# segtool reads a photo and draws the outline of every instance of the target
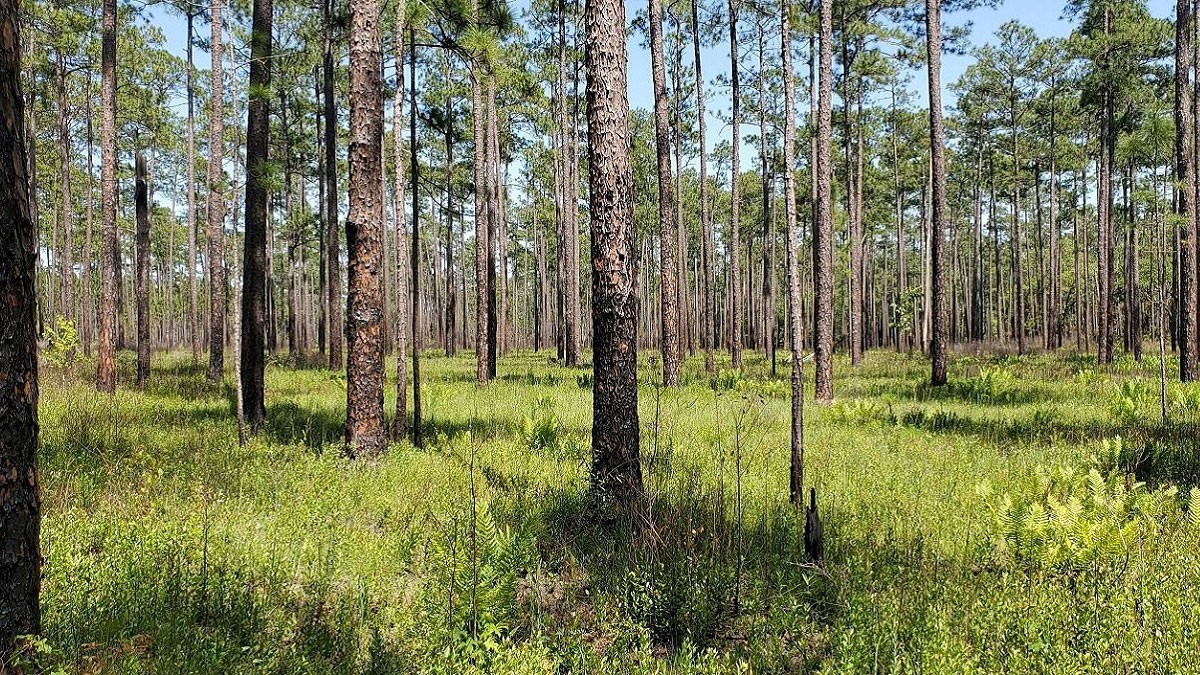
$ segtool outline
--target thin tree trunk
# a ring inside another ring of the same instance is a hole
[[[419,272],[420,268],[419,223],[419,168],[416,129],[416,59],[414,30],[410,25],[409,30],[409,150],[410,154],[409,167],[412,190],[412,226],[410,254],[410,272],[412,281],[410,294],[411,308],[410,320],[411,324],[413,387],[413,444],[419,448],[423,447],[420,388],[420,334],[418,330],[421,314]]]
[[[115,353],[118,327],[117,299],[118,274],[116,263],[118,252],[117,214],[116,99],[116,0],[106,0],[102,3],[101,90],[101,207],[102,229],[101,278],[97,391],[113,393],[116,387]]]
[[[742,369],[742,316],[741,277],[738,259],[740,251],[740,134],[741,112],[739,72],[738,27],[738,7],[740,0],[728,0],[729,12],[731,79],[731,190],[730,243],[728,260],[730,284],[727,297],[731,319],[729,336],[733,369]]]
[[[831,137],[832,133],[832,0],[820,0],[819,77],[817,136],[817,187],[813,243],[815,291],[815,351],[814,362],[816,399],[828,403],[833,397],[833,265],[832,179]]]
[[[136,154],[135,215],[136,224],[135,237],[135,271],[137,323],[137,351],[136,384],[139,388],[144,387],[150,375],[150,261],[149,256],[150,238],[149,203],[146,160],[140,150]]]
[[[209,357],[208,380],[215,381],[222,379],[224,366],[225,322],[224,222],[225,214],[223,164],[224,118],[222,43],[222,22],[223,0],[211,0],[211,95],[209,122],[208,206],[206,235],[207,243],[209,295]]]
[[[396,249],[396,319],[394,335],[396,343],[396,406],[391,431],[392,439],[399,440],[405,436],[407,427],[407,365],[409,282],[406,267],[408,263],[405,224],[405,178],[403,146],[401,139],[403,134],[404,58],[405,1],[401,0],[397,5],[394,32],[394,51],[396,86],[393,102],[392,122],[393,140],[393,158],[395,170],[393,192],[395,221],[394,226]]]
[[[715,372],[714,354],[715,338],[715,320],[714,235],[709,203],[707,176],[707,152],[705,96],[701,54],[701,27],[698,14],[699,0],[691,0],[693,50],[699,151],[699,191],[702,240],[703,277],[701,318],[702,326],[702,339],[705,351],[705,370],[709,373]]]
[[[322,59],[324,123],[324,161],[326,230],[325,234],[326,256],[328,328],[327,333],[329,364],[330,369],[340,370],[343,366],[343,340],[345,333],[341,302],[340,239],[340,219],[338,206],[337,151],[338,120],[334,97],[334,67],[332,29],[332,0],[323,0],[323,54]]]
[[[791,46],[790,3],[785,0],[781,4],[781,46],[784,87],[784,156],[783,160],[784,202],[786,233],[786,252],[789,301],[788,344],[791,355],[791,414],[789,501],[796,506],[803,504],[804,465],[802,320],[800,310],[799,254],[797,230],[795,183],[795,96]]]
[[[671,173],[669,113],[666,92],[663,35],[663,13],[661,0],[649,0],[649,28],[654,96],[655,142],[657,164],[659,233],[660,247],[660,288],[662,319],[661,347],[663,385],[671,387],[679,385],[679,344],[678,277],[676,244],[675,199]]]
[[[66,66],[64,54],[61,49],[56,51],[57,61],[57,105],[60,160],[61,221],[63,238],[58,248],[58,256],[60,279],[60,314],[72,322],[76,322],[72,224],[74,219],[71,190],[71,151],[69,118],[67,113]]]
[[[941,57],[940,0],[926,0],[926,15],[929,97],[930,103],[931,181],[930,237],[931,245],[929,256],[932,264],[932,332],[930,348],[931,368],[931,383],[935,386],[945,385],[947,380],[946,330],[947,316],[945,298],[945,278],[943,244],[945,223],[945,138],[942,121],[940,74]]]
[[[196,280],[197,250],[195,171],[196,156],[195,147],[195,87],[194,83],[195,73],[193,53],[193,26],[195,14],[189,9],[187,15],[187,164],[187,186],[186,197],[187,201],[188,255],[187,261],[189,302],[188,311],[188,326],[193,362],[199,363],[200,353],[200,330],[198,312],[198,293]]]
[[[1191,0],[1177,0],[1175,70],[1175,180],[1176,184],[1174,204],[1178,220],[1179,260],[1178,303],[1180,374],[1181,381],[1188,382],[1197,380],[1197,327],[1196,180],[1193,153],[1195,134],[1192,106],[1193,89],[1190,81],[1192,49],[1191,40]]]

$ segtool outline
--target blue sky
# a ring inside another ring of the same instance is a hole
[[[955,26],[970,25],[970,45],[982,45],[991,41],[996,29],[1007,21],[1015,19],[1033,27],[1040,37],[1065,36],[1072,30],[1074,24],[1062,18],[1063,4],[1062,0],[1009,0],[994,8],[986,8],[943,16],[944,24]],[[649,53],[641,46],[642,38],[635,35],[629,42],[629,95],[631,106],[647,108],[652,106],[652,94]],[[150,8],[151,19],[162,27],[172,51],[184,56],[186,24],[177,14],[167,12],[159,6]],[[711,89],[708,99],[708,138],[710,149],[720,139],[728,135],[728,128],[719,117],[728,115],[727,93]],[[722,77],[728,78],[729,68],[727,45],[722,44],[704,49],[702,56],[705,77],[710,83]],[[943,60],[943,100],[948,109],[954,102],[953,93],[947,89],[962,73],[972,60],[969,55],[946,55]],[[911,85],[915,100],[922,105],[928,99],[924,88],[925,74],[922,68],[912,72]],[[1174,16],[1174,4],[1169,0],[1149,0],[1150,12],[1156,17],[1169,18]],[[646,6],[644,2],[636,0],[626,3],[628,19]],[[195,55],[199,67],[208,68],[208,54],[197,48]],[[525,0],[512,0],[518,17],[526,4]],[[197,25],[197,32],[206,37],[209,28],[207,23]],[[686,50],[685,59],[690,59],[690,47]],[[753,148],[747,148],[749,156],[755,154]],[[807,68],[803,63],[797,63],[796,68]]]

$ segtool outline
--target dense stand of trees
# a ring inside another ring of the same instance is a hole
[[[792,366],[792,502],[803,496],[803,352],[813,351],[814,398],[832,401],[835,351],[846,351],[854,368],[871,348],[927,353],[933,385],[945,384],[953,350],[1077,350],[1107,366],[1122,353],[1139,360],[1147,338],[1178,354],[1182,381],[1197,378],[1196,71],[1193,6],[1180,0],[1174,20],[1152,17],[1142,0],[1070,0],[1065,13],[1076,29],[1066,39],[1044,39],[1019,22],[1006,24],[982,46],[963,45],[961,30],[941,26],[941,2],[850,0],[649,4],[634,20],[649,46],[653,110],[629,110],[625,3],[615,0],[537,0],[518,18],[502,0],[387,6],[372,0],[324,0],[317,12],[292,3],[255,0],[248,18],[214,0],[135,12],[113,0],[90,0],[65,7],[35,1],[21,11],[21,31],[1,31],[0,141],[15,159],[3,172],[4,281],[13,300],[3,306],[26,343],[4,343],[6,372],[33,378],[32,336],[60,317],[79,326],[82,356],[95,353],[98,391],[117,388],[117,349],[137,347],[139,385],[153,378],[153,352],[188,348],[213,381],[225,379],[229,336],[237,340],[239,410],[252,434],[269,415],[264,375],[267,355],[347,371],[347,453],[374,456],[408,432],[421,445],[420,355],[474,348],[477,383],[487,387],[512,349],[544,350],[571,367],[592,359],[594,391],[593,482],[597,491],[622,503],[641,493],[636,360],[639,348],[661,349],[663,385],[684,382],[686,358],[702,350],[709,373],[727,352],[733,369],[747,367],[746,348],[763,352],[774,376],[783,347]],[[973,57],[943,110],[942,40]],[[15,425],[0,468],[31,466],[37,430]],[[12,388],[3,400],[6,418],[27,421],[37,393]],[[397,405],[389,425],[383,407],[386,354],[397,358]],[[709,46],[729,55],[727,71],[707,80],[701,60]],[[186,44],[173,44],[155,24],[175,12],[183,18]],[[913,104],[911,79],[926,73],[928,108]],[[37,619],[0,611],[5,636]],[[4,525],[4,550],[37,526]],[[0,22],[16,22],[16,6],[0,0]],[[197,48],[210,54],[207,75],[194,62]],[[708,114],[728,122],[709,138]]]

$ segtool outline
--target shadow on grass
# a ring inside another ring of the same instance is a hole
[[[1055,415],[1034,410],[1031,414],[1009,419],[978,418],[958,414],[952,411],[919,408],[902,413],[897,421],[902,425],[937,433],[945,433],[969,436],[993,445],[1009,445],[1025,442],[1036,442],[1067,441],[1073,443],[1094,442],[1117,435],[1122,431],[1110,425],[1095,421],[1080,422],[1063,420]]]
[[[790,602],[805,607],[805,622],[810,628],[830,622],[839,609],[828,573],[803,561],[803,513],[783,504],[758,507],[753,518],[738,522],[734,492],[705,486],[694,469],[683,469],[668,490],[654,493],[632,509],[595,503],[584,489],[530,490],[528,485],[514,485],[509,499],[493,502],[492,508],[500,519],[521,530],[534,533],[540,569],[552,579],[564,578],[576,587],[566,594],[574,606],[548,608],[546,612],[575,615],[592,611],[588,605],[602,597],[647,631],[656,648],[672,652],[687,644],[736,651],[755,637],[749,634],[756,617],[770,610],[785,591]],[[814,668],[824,655],[818,651],[802,658]],[[828,536],[836,537],[837,527],[827,527]]]

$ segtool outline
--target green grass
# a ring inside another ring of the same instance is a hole
[[[1172,428],[1158,428],[1157,362],[1120,361],[1109,376],[1083,357],[963,358],[954,360],[950,387],[931,389],[924,360],[878,351],[857,369],[838,361],[835,404],[806,407],[807,478],[820,495],[828,559],[819,568],[802,560],[802,516],[787,507],[788,366],[773,380],[761,355],[748,355],[745,371],[708,378],[698,357],[685,363],[683,388],[659,391],[649,364],[641,371],[642,454],[651,502],[637,521],[596,517],[585,501],[591,416],[589,369],[567,369],[529,352],[502,358],[496,383],[476,389],[473,356],[427,358],[422,365],[429,446],[422,452],[403,442],[374,464],[345,460],[338,451],[345,400],[344,374],[272,364],[267,373],[268,427],[246,447],[237,447],[230,383],[211,385],[187,356],[158,356],[148,390],[97,396],[86,381],[91,364],[43,372],[41,405],[45,575],[43,668],[92,673],[691,672],[1200,673],[1200,514],[1186,508],[1200,465],[1195,458],[1200,391],[1174,385],[1171,394]],[[1074,498],[1081,504],[1078,518],[1028,516]],[[1090,467],[1111,478],[1102,495],[1084,479]],[[1126,470],[1149,482],[1125,496]],[[1079,480],[1043,478],[1051,468],[1076,471]]]

